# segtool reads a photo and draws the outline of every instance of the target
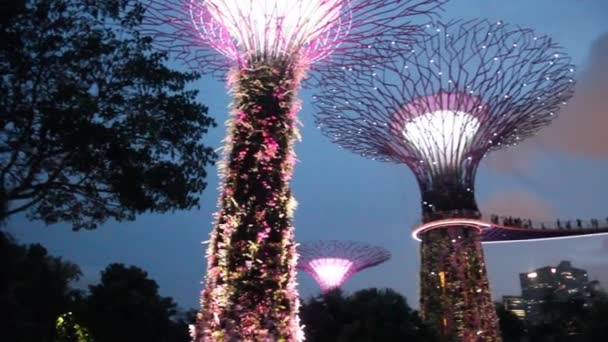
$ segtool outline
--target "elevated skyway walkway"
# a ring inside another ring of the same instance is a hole
[[[530,219],[492,215],[483,215],[479,213],[463,212],[452,212],[433,215],[425,219],[425,223],[419,223],[413,228],[412,236],[415,240],[420,241],[420,234],[438,228],[452,226],[466,226],[480,230],[483,243],[504,243],[508,242],[574,238],[587,236],[608,234],[608,218],[584,220],[577,219],[573,220],[557,220],[550,222],[535,221]]]

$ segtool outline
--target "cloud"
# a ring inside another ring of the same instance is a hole
[[[556,149],[574,154],[600,159],[608,158],[608,62],[608,32],[596,39],[592,47],[586,67],[580,70],[574,97],[553,124],[539,134],[539,139],[543,145]]]
[[[528,171],[534,164],[533,160],[539,156],[538,146],[538,142],[534,139],[525,141],[517,146],[493,152],[483,159],[484,164],[487,165],[490,170],[505,174],[519,176],[523,176],[523,170]]]
[[[588,275],[590,280],[599,280],[601,285],[606,289],[608,286],[608,263],[595,262],[591,263],[585,263],[580,266],[574,266],[576,267],[580,267],[588,271]]]
[[[606,290],[608,287],[608,262],[604,261],[608,253],[608,238],[596,237],[598,238],[587,238],[587,244],[581,244],[576,252],[576,257],[571,259],[576,259],[576,263],[580,263],[582,268],[587,270],[589,275],[589,280],[599,280]]]
[[[590,259],[591,258],[595,258],[599,257],[603,259],[608,255],[608,238],[601,236],[600,236],[595,239],[593,248],[592,248],[588,251]],[[606,222],[604,221],[604,219],[600,219],[600,223]]]
[[[492,194],[489,198],[480,202],[481,211],[485,214],[494,214],[502,216],[508,216],[524,218],[528,218],[541,221],[552,220],[556,217],[554,210],[551,205],[538,196],[531,192],[524,190],[511,190],[507,191],[503,191]]]
[[[608,254],[608,239],[604,238],[605,239],[601,240],[599,251],[600,254]]]
[[[539,132],[538,136],[529,139],[518,146],[494,152],[487,157],[484,161],[491,171],[518,176],[533,167],[535,159],[550,152],[565,152],[569,154],[597,159],[608,159],[608,62],[608,33],[604,33],[593,44],[587,62],[583,68],[579,71],[575,94],[568,105],[561,112],[557,119],[550,125]]]

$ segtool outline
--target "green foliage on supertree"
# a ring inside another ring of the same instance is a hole
[[[421,284],[420,301],[423,319],[431,325],[442,335],[442,341],[450,342],[467,341],[478,338],[488,341],[500,341],[499,326],[494,305],[492,301],[485,263],[478,232],[466,228],[455,226],[430,231],[422,236],[423,242],[420,248],[421,261],[420,280]]]
[[[220,168],[223,184],[216,224],[211,236],[208,252],[208,272],[202,297],[202,309],[196,331],[198,340],[231,341],[260,341],[270,339],[274,341],[293,341],[298,339],[298,302],[295,287],[295,271],[296,259],[292,220],[295,203],[289,187],[295,161],[293,146],[298,135],[296,114],[300,105],[296,95],[304,72],[286,63],[277,62],[273,65],[259,64],[233,70],[229,77],[229,83],[234,97],[224,153],[225,159]]]

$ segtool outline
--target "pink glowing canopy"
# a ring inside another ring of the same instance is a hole
[[[310,269],[314,270],[314,277],[324,293],[331,289],[340,287],[347,279],[351,269],[354,266],[352,261],[346,259],[336,258],[321,258],[313,260],[309,263]]]
[[[304,64],[312,68],[322,60],[325,70],[329,66],[343,66],[363,60],[370,63],[386,59],[374,53],[361,53],[359,48],[390,49],[397,43],[410,44],[427,35],[422,25],[414,21],[417,17],[424,21],[436,16],[438,9],[448,0],[149,0],[141,32],[152,37],[155,45],[164,50],[170,51],[176,57],[204,72],[224,71],[236,62],[242,66],[250,62],[282,62]]]
[[[428,162],[431,169],[455,168],[460,167],[479,128],[488,115],[488,106],[483,103],[479,97],[459,92],[439,92],[431,95],[419,97],[401,107],[399,111],[393,114],[389,126],[391,134],[397,139],[415,149],[422,162]]]
[[[490,151],[515,145],[535,134],[554,119],[560,108],[565,105],[574,93],[574,68],[570,58],[552,38],[537,34],[532,30],[489,20],[443,21],[427,24],[429,37],[409,45],[396,44],[397,55],[379,49],[378,53],[390,57],[391,62],[377,66],[372,63],[361,63],[350,72],[338,71],[324,75],[320,82],[319,92],[313,96],[318,127],[338,145],[371,159],[407,164],[426,189],[444,181],[440,179],[447,174],[454,175],[466,182],[472,182],[480,161]]]
[[[487,115],[488,107],[484,105],[482,101],[479,97],[461,92],[454,92],[440,91],[430,95],[418,97],[402,106],[400,110],[393,115],[393,122],[403,122],[411,120],[418,116],[439,111],[463,112],[481,119]]]
[[[340,36],[347,33],[349,25],[341,22],[349,18],[342,15],[343,9],[349,2],[341,0],[294,0],[290,1],[280,0],[192,0],[191,11],[192,20],[201,34],[201,39],[207,40],[211,46],[221,53],[232,59],[237,59],[239,54],[243,54],[271,60],[284,58],[286,56],[304,55],[313,60],[322,58],[332,50],[335,44],[339,44]]]
[[[331,241],[319,241],[303,243],[298,249],[299,258],[298,261],[298,269],[304,271],[312,276],[319,285],[322,291],[326,292],[332,289],[341,287],[352,275],[362,270],[379,264],[389,259],[391,254],[385,249],[357,242],[329,240]]]

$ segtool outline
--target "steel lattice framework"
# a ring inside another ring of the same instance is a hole
[[[300,256],[299,257],[297,268],[307,273],[313,277],[324,292],[340,287],[354,274],[364,269],[378,265],[390,259],[391,255],[389,251],[381,247],[378,247],[358,242],[329,240],[330,241],[316,241],[301,244],[298,250]]]
[[[560,106],[565,105],[573,94],[574,70],[569,58],[556,43],[546,36],[537,36],[533,31],[496,22],[475,20],[428,24],[427,29],[431,37],[414,45],[394,45],[400,54],[389,63],[378,67],[369,62],[334,72],[322,78],[323,92],[314,96],[318,123],[324,133],[341,146],[371,159],[406,164],[414,172],[421,190],[424,230],[418,230],[417,237],[421,240],[420,305],[423,318],[436,327],[445,341],[501,341],[498,322],[492,301],[481,242],[482,229],[462,222],[480,217],[474,194],[474,177],[481,159],[490,151],[514,145],[535,133],[554,118]],[[380,55],[386,54],[386,50],[375,50]]]
[[[225,70],[236,65],[246,65],[260,61],[287,58],[299,63],[303,61],[314,69],[331,69],[338,62],[340,67],[352,65],[364,60],[379,59],[379,55],[369,53],[369,48],[391,51],[389,47],[398,42],[405,44],[419,40],[425,33],[422,26],[412,20],[416,18],[427,20],[432,19],[446,0],[294,0],[290,1],[276,0],[151,0],[143,32],[153,36],[156,45],[171,52],[197,70],[224,77]]]
[[[335,71],[337,77],[327,76],[323,78],[325,92],[316,95],[317,121],[323,132],[341,146],[371,159],[407,164],[415,174],[423,193],[448,186],[460,192],[473,192],[475,172],[480,161],[488,151],[513,145],[534,134],[554,118],[560,106],[564,105],[573,94],[574,68],[569,58],[553,40],[545,36],[538,36],[531,30],[483,20],[464,22],[458,21],[428,25],[427,30],[434,35],[419,45],[395,45],[401,54],[388,65],[375,67],[368,63],[354,67],[352,71]],[[427,201],[426,205],[438,205]],[[386,51],[376,51],[382,55]]]

